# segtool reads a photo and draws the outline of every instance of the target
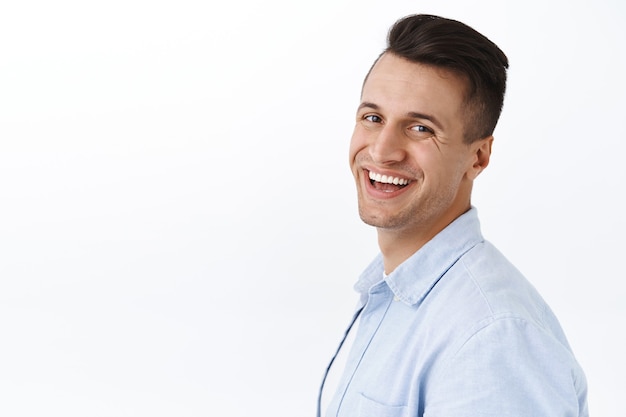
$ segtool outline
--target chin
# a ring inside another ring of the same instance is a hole
[[[370,210],[366,210],[359,208],[359,215],[362,221],[366,224],[373,227],[385,229],[395,229],[399,227],[404,224],[404,220],[398,216],[392,216],[387,214],[381,213],[374,213]]]

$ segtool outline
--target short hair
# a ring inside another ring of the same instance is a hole
[[[429,65],[450,70],[466,79],[468,86],[465,99],[466,122],[464,128],[464,141],[468,143],[492,135],[501,114],[506,87],[507,70],[509,66],[507,57],[500,48],[486,37],[467,25],[458,21],[428,14],[416,14],[399,19],[390,29],[387,38],[387,47],[373,65],[386,53],[390,53],[413,62]]]

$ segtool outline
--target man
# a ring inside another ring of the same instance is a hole
[[[380,254],[360,277],[355,287],[361,294],[357,323],[349,332],[355,340],[338,352],[347,356],[335,392],[322,391],[319,398],[330,398],[326,416],[429,416],[433,417],[466,416],[587,416],[586,381],[555,316],[528,281],[481,235],[477,212],[470,202],[473,181],[489,164],[494,130],[503,105],[508,59],[493,42],[463,23],[430,15],[415,15],[399,20],[389,31],[387,48],[376,61],[365,79],[350,148],[350,165],[357,185],[359,213],[364,222],[377,228]]]

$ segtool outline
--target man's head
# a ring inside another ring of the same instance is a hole
[[[506,86],[508,60],[505,54],[490,40],[472,28],[458,21],[431,15],[409,15],[399,20],[391,27],[387,39],[387,46],[381,55],[393,54],[409,61],[433,66],[452,71],[465,79],[467,84],[465,95],[465,109],[466,115],[464,139],[467,143],[492,135],[501,113]]]
[[[498,48],[484,37],[461,23],[431,16],[412,16],[399,21],[389,32],[389,45],[371,69],[364,83],[350,147],[350,164],[357,186],[360,216],[366,223],[377,227],[380,239],[383,235],[396,248],[402,246],[396,238],[409,242],[405,252],[412,253],[469,208],[473,181],[489,163],[493,131],[501,110],[506,76],[506,58]]]

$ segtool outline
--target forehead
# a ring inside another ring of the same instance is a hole
[[[413,105],[422,106],[434,106],[441,110],[446,109],[453,112],[459,111],[464,101],[467,84],[464,78],[450,70],[425,64],[413,62],[390,53],[385,53],[375,64],[368,75],[364,83],[362,93],[362,101],[381,101],[389,104],[409,106]],[[385,103],[376,103],[381,105]]]

